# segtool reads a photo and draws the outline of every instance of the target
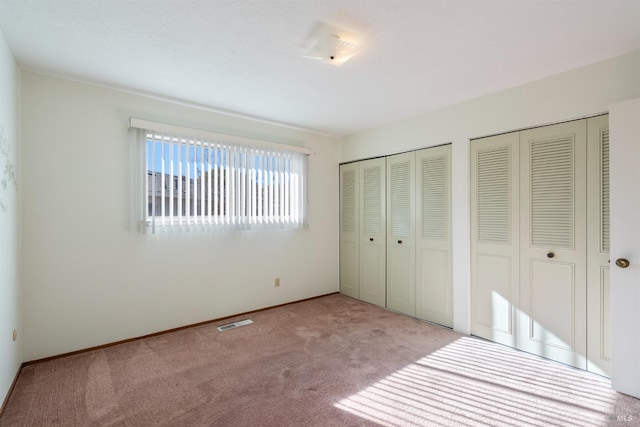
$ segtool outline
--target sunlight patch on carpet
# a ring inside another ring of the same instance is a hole
[[[623,408],[616,408],[616,392],[612,390],[608,379],[471,337],[462,337],[454,342],[408,365],[361,391],[335,404],[337,408],[384,426],[465,426],[494,425],[529,426],[604,426],[626,420],[637,420],[638,414],[625,413]]]

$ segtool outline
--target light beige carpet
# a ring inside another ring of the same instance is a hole
[[[469,337],[339,295],[333,295],[252,314],[253,324],[223,332],[217,331],[215,323],[24,367],[0,422],[4,426],[365,426],[373,425],[394,426],[640,426],[640,400],[612,391],[607,379],[475,338]]]

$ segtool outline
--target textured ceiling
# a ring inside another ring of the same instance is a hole
[[[347,135],[640,49],[640,0],[232,0],[0,0],[0,27],[19,64],[24,68],[163,95],[228,111],[337,135]],[[302,57],[304,41],[317,21],[360,33],[366,42],[360,53],[340,68]]]

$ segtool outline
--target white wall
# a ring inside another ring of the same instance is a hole
[[[640,50],[632,53],[514,88],[485,96],[460,104],[351,136],[345,139],[341,154],[342,162],[427,147],[451,142],[453,146],[452,182],[453,198],[452,202],[453,248],[454,269],[453,274],[454,330],[464,333],[470,333],[470,218],[469,139],[514,130],[578,118],[608,111],[610,103],[640,96]]]
[[[3,35],[0,31],[0,405],[3,401],[22,361],[20,351],[19,341],[13,342],[13,330],[17,329],[22,333],[20,325],[18,242],[18,200],[15,181],[7,174],[9,164],[18,174],[19,88],[19,71]]]
[[[22,246],[24,313],[24,360],[32,360],[229,315],[338,291],[338,175],[339,139],[257,121],[234,117],[141,95],[27,72],[22,72]],[[137,195],[135,145],[126,129],[129,116],[202,129],[311,147],[309,162],[309,230],[245,231],[151,235],[136,231]],[[281,287],[274,288],[275,277],[281,277]]]

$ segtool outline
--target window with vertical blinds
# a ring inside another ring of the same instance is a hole
[[[156,227],[183,228],[190,227],[244,229],[262,228],[301,227],[305,225],[306,174],[307,156],[304,152],[291,151],[278,147],[244,145],[224,140],[224,136],[215,139],[197,138],[141,128],[140,135],[145,153],[145,220],[155,233]]]

